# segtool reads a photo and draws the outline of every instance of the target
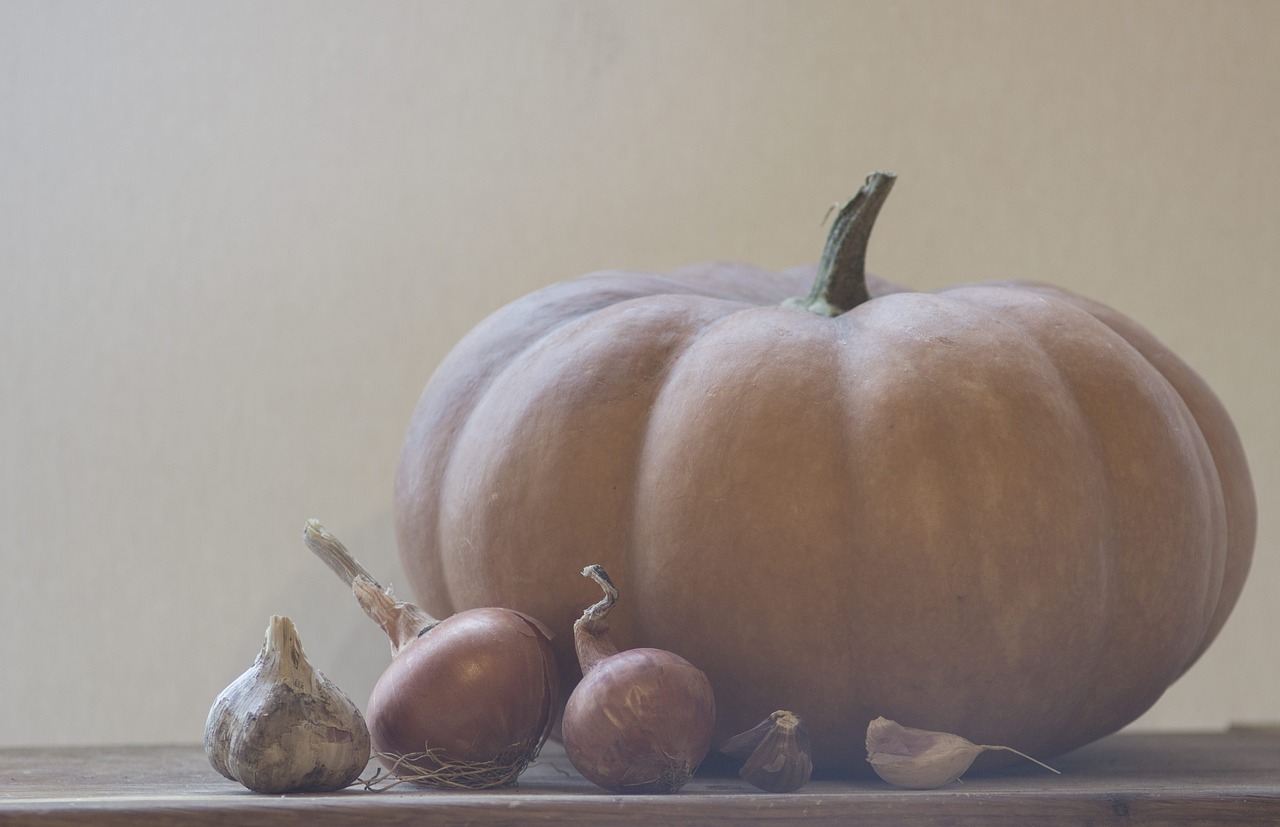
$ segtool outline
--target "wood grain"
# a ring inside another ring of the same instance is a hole
[[[198,745],[12,749],[0,751],[0,825],[34,823],[45,825],[264,825],[529,825],[706,824],[1013,825],[1059,821],[1081,824],[1280,824],[1280,728],[1259,726],[1218,733],[1119,734],[1051,762],[1064,773],[1057,777],[1031,766],[994,775],[966,776],[960,783],[935,791],[901,791],[874,779],[817,778],[797,793],[778,795],[759,792],[730,773],[701,773],[678,795],[618,796],[593,787],[572,769],[559,746],[551,743],[514,789],[478,792],[453,792],[402,786],[376,793],[357,786],[340,793],[280,796],[254,794],[213,772]]]

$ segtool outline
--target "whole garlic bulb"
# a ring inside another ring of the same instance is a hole
[[[370,759],[370,736],[361,712],[344,692],[308,663],[292,619],[279,615],[271,617],[264,644],[254,664],[217,696],[207,720],[204,739],[206,755],[217,772],[257,792],[272,793],[335,791],[353,783]]]

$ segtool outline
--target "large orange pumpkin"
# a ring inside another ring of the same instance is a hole
[[[550,286],[498,310],[461,341],[432,376],[412,417],[397,476],[395,511],[400,558],[420,603],[437,617],[475,606],[499,605],[529,613],[553,627],[565,678],[576,679],[570,624],[596,597],[578,571],[602,563],[624,595],[611,619],[617,644],[674,650],[708,673],[718,698],[717,743],[784,707],[802,716],[812,734],[815,765],[831,769],[864,765],[864,728],[876,715],[1048,757],[1111,733],[1139,716],[1192,664],[1221,629],[1244,583],[1255,537],[1256,505],[1239,437],[1217,397],[1189,367],[1134,321],[1093,301],[1044,285],[1000,281],[918,294],[863,275],[866,237],[893,178],[877,173],[837,217],[820,266],[778,273],[740,264],[708,264],[665,274],[605,272]],[[810,299],[781,304],[815,282]]]

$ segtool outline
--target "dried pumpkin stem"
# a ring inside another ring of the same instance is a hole
[[[894,173],[876,172],[870,175],[858,193],[841,207],[832,224],[810,296],[792,298],[785,301],[784,306],[801,308],[818,315],[834,317],[848,311],[870,299],[865,280],[865,259],[870,233],[880,210],[896,179]]]

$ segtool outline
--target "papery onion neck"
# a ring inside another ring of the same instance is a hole
[[[367,615],[382,627],[390,639],[393,656],[409,643],[439,622],[415,604],[396,601],[389,590],[383,587],[349,552],[343,544],[316,519],[310,519],[304,529],[304,543],[352,589],[360,605]]]
[[[343,543],[327,530],[318,519],[309,519],[304,528],[304,543],[333,571],[350,587],[357,577],[363,577],[381,588],[376,579],[352,556]]]
[[[581,575],[595,581],[605,593],[602,599],[586,609],[574,625],[574,636],[575,648],[582,673],[584,676],[601,661],[618,653],[617,647],[609,640],[607,616],[618,599],[618,591],[602,566],[594,564],[583,569]]]
[[[437,621],[414,604],[396,601],[389,593],[367,578],[360,576],[353,581],[352,588],[358,602],[367,615],[382,627],[391,641],[393,656],[399,653],[402,648],[436,625]]]

